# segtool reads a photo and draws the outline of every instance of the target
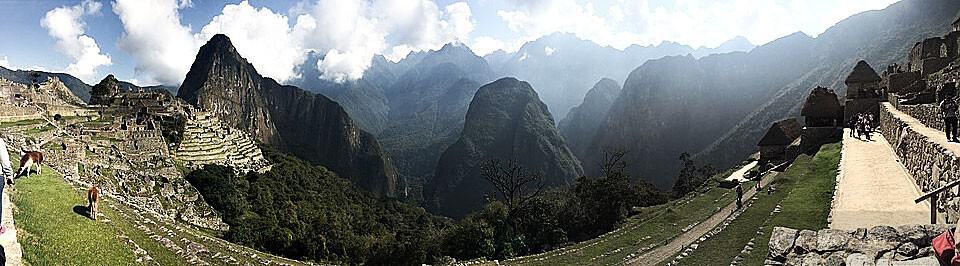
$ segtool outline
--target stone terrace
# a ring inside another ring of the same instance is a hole
[[[252,139],[241,132],[224,126],[217,118],[205,112],[195,112],[186,123],[183,134],[183,139],[176,151],[176,158],[186,163],[188,167],[197,167],[207,164],[224,164],[233,166],[242,171],[258,170],[267,165],[267,161]]]

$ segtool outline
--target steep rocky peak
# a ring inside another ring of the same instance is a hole
[[[513,77],[505,77],[481,87],[474,97],[479,98],[493,100],[514,100],[517,102],[526,102],[532,100],[540,100],[536,92],[529,83],[517,79]]]
[[[197,106],[200,90],[209,89],[224,89],[231,84],[253,85],[259,83],[261,77],[254,67],[236,50],[229,38],[223,34],[216,34],[201,47],[184,81],[178,91],[178,96]],[[214,81],[221,84],[214,85],[207,82]]]
[[[614,97],[619,93],[620,89],[620,84],[616,81],[609,78],[603,78],[596,83],[586,95],[585,99],[600,97],[604,97],[612,95]]]

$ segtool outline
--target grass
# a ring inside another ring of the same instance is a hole
[[[836,172],[840,157],[840,144],[827,144],[814,156],[802,155],[782,174],[772,183],[776,190],[773,194],[758,193],[752,204],[736,219],[720,233],[701,243],[697,249],[681,261],[681,265],[729,265],[752,238],[754,244],[753,251],[744,257],[743,265],[762,265],[767,253],[767,246],[773,226],[783,226],[800,229],[821,229],[826,227],[836,180]],[[778,204],[781,204],[781,213],[771,214]],[[762,230],[762,234],[756,233]]]
[[[32,265],[125,265],[136,264],[136,257],[131,248],[116,236],[121,233],[129,237],[147,251],[154,260],[162,265],[183,265],[185,262],[179,260],[176,255],[167,250],[125,221],[119,219],[114,211],[108,207],[108,202],[104,200],[100,209],[110,221],[93,221],[81,213],[85,210],[86,201],[84,192],[75,190],[51,169],[45,167],[44,175],[33,175],[19,179],[12,197],[17,207],[16,217],[23,254],[23,260]]]
[[[714,214],[721,208],[734,201],[735,195],[732,190],[715,187],[717,178],[712,178],[705,192],[692,193],[685,197],[666,204],[645,208],[641,213],[630,218],[616,231],[606,234],[594,239],[575,244],[563,249],[548,252],[519,258],[504,262],[507,264],[518,265],[601,265],[622,263],[629,255],[637,252],[642,249],[659,246],[682,234],[684,228],[707,219]],[[753,182],[743,185],[749,188]],[[720,175],[725,177],[732,171]]]
[[[42,119],[25,119],[27,120],[22,120],[10,122],[6,122],[0,123],[0,128],[5,128],[21,126],[31,125],[43,123],[46,123],[46,121]]]
[[[37,134],[51,130],[55,128],[56,127],[50,124],[45,124],[42,126],[36,127],[25,130],[24,133],[28,135],[33,135]]]

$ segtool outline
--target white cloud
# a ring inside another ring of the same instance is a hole
[[[220,15],[213,17],[211,21],[201,29],[200,40],[208,40],[217,33],[223,33],[230,37],[238,52],[254,65],[260,74],[276,79],[282,82],[295,76],[294,68],[303,62],[305,55],[299,44],[295,42],[291,34],[291,30],[286,16],[278,14],[267,8],[255,8],[245,1],[238,4],[225,6]]]
[[[579,0],[542,0],[530,1],[514,0],[514,9],[497,11],[498,16],[506,23],[509,30],[519,33],[521,39],[530,40],[555,32],[572,33],[583,39],[621,49],[633,44],[655,44],[665,41],[673,41],[693,46],[704,46],[713,47],[737,36],[745,36],[752,42],[762,44],[799,30],[816,36],[840,20],[858,12],[884,8],[898,0],[851,0],[843,1],[821,0],[793,0],[775,1],[729,0],[712,1],[680,0],[669,2],[649,0],[614,0],[603,6],[594,6],[595,2]]]
[[[177,84],[181,83],[194,59],[198,49],[202,42],[192,34],[190,28],[181,24],[178,9],[181,5],[175,0],[117,0],[112,4],[113,12],[118,15],[122,23],[124,31],[118,42],[119,47],[133,56],[137,63],[136,70],[139,79],[148,83]]]
[[[10,65],[7,56],[4,56],[0,57],[0,67],[10,68]]]
[[[258,8],[252,6],[246,1],[225,6],[220,14],[216,16],[197,33],[181,23],[178,9],[190,6],[191,2],[182,0],[149,0],[145,1],[117,0],[113,5],[114,12],[120,16],[125,31],[118,45],[137,59],[137,70],[142,80],[167,84],[179,84],[187,72],[199,46],[216,33],[223,33],[230,37],[239,52],[251,62],[262,74],[282,81],[295,77],[294,67],[302,63],[308,51],[318,51],[326,55],[316,66],[324,73],[321,77],[339,82],[359,79],[370,65],[373,55],[386,53],[393,60],[398,60],[410,52],[439,48],[446,43],[468,39],[474,27],[471,10],[467,2],[457,2],[440,9],[433,0],[385,0],[381,1],[359,0],[318,0],[314,2],[301,2],[289,11],[289,17],[264,7]],[[290,17],[295,18],[291,26]]]
[[[372,57],[376,54],[385,54],[388,59],[396,61],[404,57],[410,52],[432,49],[438,49],[446,43],[467,39],[474,28],[471,9],[466,2],[459,2],[448,5],[442,11],[433,0],[387,0],[370,2],[363,0],[320,0],[311,6],[299,5],[290,13],[300,13],[292,31],[295,38],[300,40],[304,49],[308,49],[326,52],[325,59],[319,62],[317,67],[323,72],[322,78],[338,81],[359,79],[370,65]]]
[[[547,57],[548,56],[552,55],[555,51],[555,49],[551,47],[547,46],[545,46],[544,49],[544,53]]]
[[[95,2],[85,1],[77,5],[59,7],[47,12],[41,21],[41,26],[47,29],[48,34],[57,40],[57,50],[73,59],[73,63],[69,64],[64,71],[79,78],[88,83],[95,83],[98,78],[96,70],[99,67],[112,65],[112,61],[109,55],[102,54],[99,47],[93,38],[85,34],[85,24],[82,18],[83,14],[98,14],[102,4]]]

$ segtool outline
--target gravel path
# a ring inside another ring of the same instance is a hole
[[[712,216],[692,228],[664,245],[643,254],[625,263],[627,265],[656,265],[671,258],[685,247],[693,243],[721,223],[737,209],[736,202],[732,202]],[[744,187],[745,192],[743,197],[744,201],[749,200],[756,192],[755,186],[748,187]],[[770,174],[765,175],[761,182],[762,186],[766,188],[767,184],[777,176],[775,171]]]
[[[851,136],[845,131],[837,189],[833,203],[830,228],[841,229],[869,228],[879,225],[894,226],[908,224],[929,224],[929,205],[926,201],[916,205],[913,200],[922,195],[912,177],[904,170],[887,141],[879,134],[873,134],[873,141],[862,141]]]
[[[6,258],[6,265],[22,265],[22,250],[20,245],[17,240],[17,231],[13,219],[13,206],[9,196],[13,192],[11,186],[6,186],[3,192],[2,199],[3,208],[2,213],[2,225],[8,230],[0,236],[0,246],[2,246],[4,250]]]

